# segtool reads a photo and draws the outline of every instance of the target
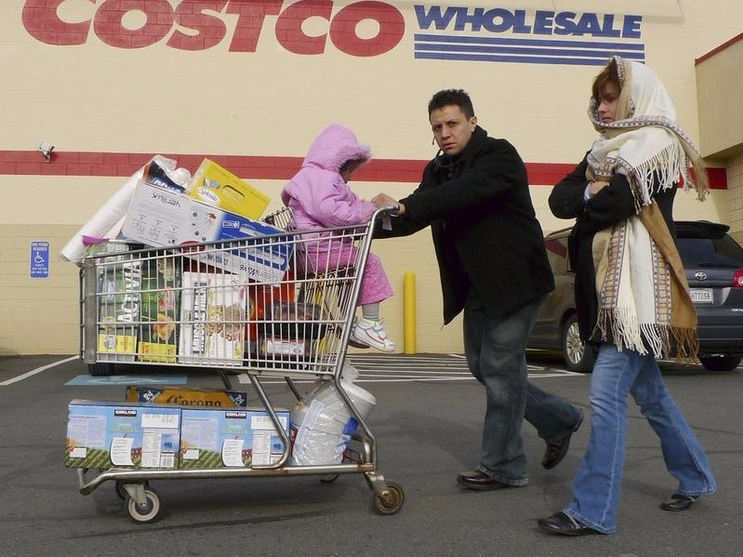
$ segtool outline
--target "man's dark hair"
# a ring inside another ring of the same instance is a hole
[[[433,111],[449,106],[455,105],[459,107],[468,120],[474,116],[474,110],[472,102],[468,94],[462,89],[446,89],[435,93],[428,104],[428,112],[429,118]]]

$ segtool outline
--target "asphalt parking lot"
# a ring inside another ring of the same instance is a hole
[[[151,524],[134,524],[108,481],[87,496],[80,493],[76,472],[63,466],[68,404],[73,399],[122,401],[126,383],[171,381],[202,388],[220,388],[220,382],[213,372],[172,367],[161,370],[127,368],[121,377],[91,378],[82,362],[72,356],[0,357],[0,556],[257,555],[266,556],[405,555],[420,556],[738,556],[742,550],[740,502],[743,498],[743,423],[738,419],[743,392],[743,370],[713,375],[698,366],[680,367],[666,361],[662,366],[669,387],[711,458],[719,490],[685,513],[665,513],[657,505],[674,490],[674,481],[665,471],[657,439],[634,405],[630,406],[628,448],[617,535],[559,539],[537,531],[535,521],[560,509],[569,500],[571,480],[589,439],[588,420],[574,436],[569,454],[560,466],[549,472],[539,466],[544,445],[530,426],[524,425],[524,438],[530,462],[530,482],[527,488],[483,493],[462,491],[455,483],[457,473],[477,463],[484,392],[469,375],[461,355],[382,356],[352,355],[351,360],[360,372],[359,385],[374,394],[377,404],[368,421],[379,447],[379,472],[404,488],[405,502],[399,514],[382,517],[373,510],[373,494],[360,474],[343,475],[328,484],[316,476],[153,481],[165,508],[159,521]],[[559,360],[538,354],[530,354],[530,375],[539,385],[586,409],[589,376],[565,372]],[[265,388],[274,405],[292,405],[292,394],[283,382],[269,382]],[[251,392],[241,376],[233,376],[233,387]]]

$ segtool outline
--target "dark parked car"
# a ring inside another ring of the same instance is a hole
[[[698,334],[700,345],[700,361],[705,368],[712,371],[731,371],[739,365],[743,356],[743,249],[727,232],[730,226],[706,221],[676,221],[676,229],[679,249],[698,316]],[[595,358],[594,350],[580,342],[576,317],[574,290],[574,273],[570,266],[568,254],[568,239],[570,228],[551,233],[544,239],[557,287],[542,305],[528,343],[528,348],[561,351],[568,370],[585,372],[591,371]]]

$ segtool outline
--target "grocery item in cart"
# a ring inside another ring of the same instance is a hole
[[[244,353],[245,333],[245,324],[247,317],[247,293],[245,285],[238,275],[222,273],[196,272],[187,271],[182,273],[181,318],[178,358],[178,362],[193,365],[208,365],[241,366]]]
[[[142,266],[139,260],[130,259],[127,255],[100,258],[97,268],[97,279],[96,294],[97,304],[96,322],[98,330],[97,341],[97,348],[101,361],[127,362],[135,360],[139,327],[141,296]],[[112,249],[129,249],[132,247],[125,244],[109,244]]]
[[[258,220],[269,203],[270,198],[249,184],[245,182],[215,162],[209,159],[204,159],[188,185],[187,192],[191,197],[201,202],[234,214]]]
[[[139,341],[138,356],[141,361],[172,363],[176,362],[178,329],[177,322],[180,316],[181,272],[180,258],[169,256],[164,252],[158,252],[154,257],[142,260],[141,307],[141,335]]]
[[[181,407],[166,405],[144,405],[121,402],[100,402],[81,400],[74,400],[69,403],[67,429],[65,466],[78,468],[101,469],[113,467],[134,468],[176,468],[179,451]]]
[[[153,180],[161,184],[173,184],[177,187],[186,185],[190,179],[190,172],[183,168],[177,168],[174,160],[157,155],[131,176],[120,188],[77,232],[69,241],[60,252],[60,257],[79,265],[85,255],[85,245],[83,240],[85,236],[100,238],[118,238],[125,217],[130,207],[138,183],[144,178]]]
[[[293,441],[292,454],[292,465],[317,465],[340,464],[351,438],[358,426],[358,422],[345,403],[338,392],[334,382],[330,380],[318,379],[308,393],[292,409],[291,432]],[[376,404],[376,399],[372,394],[358,386],[347,382],[341,382],[342,386],[363,419],[367,418]]]
[[[269,415],[265,410],[253,409],[246,410],[238,409],[229,410],[200,407],[183,408],[182,420],[180,469],[202,469],[232,467],[249,468],[255,465],[267,465],[279,461],[284,452],[284,445]],[[274,409],[279,421],[288,437],[290,415],[287,410]]]

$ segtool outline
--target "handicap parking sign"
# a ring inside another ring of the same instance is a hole
[[[31,241],[30,266],[30,278],[48,278],[49,274],[49,241]]]

